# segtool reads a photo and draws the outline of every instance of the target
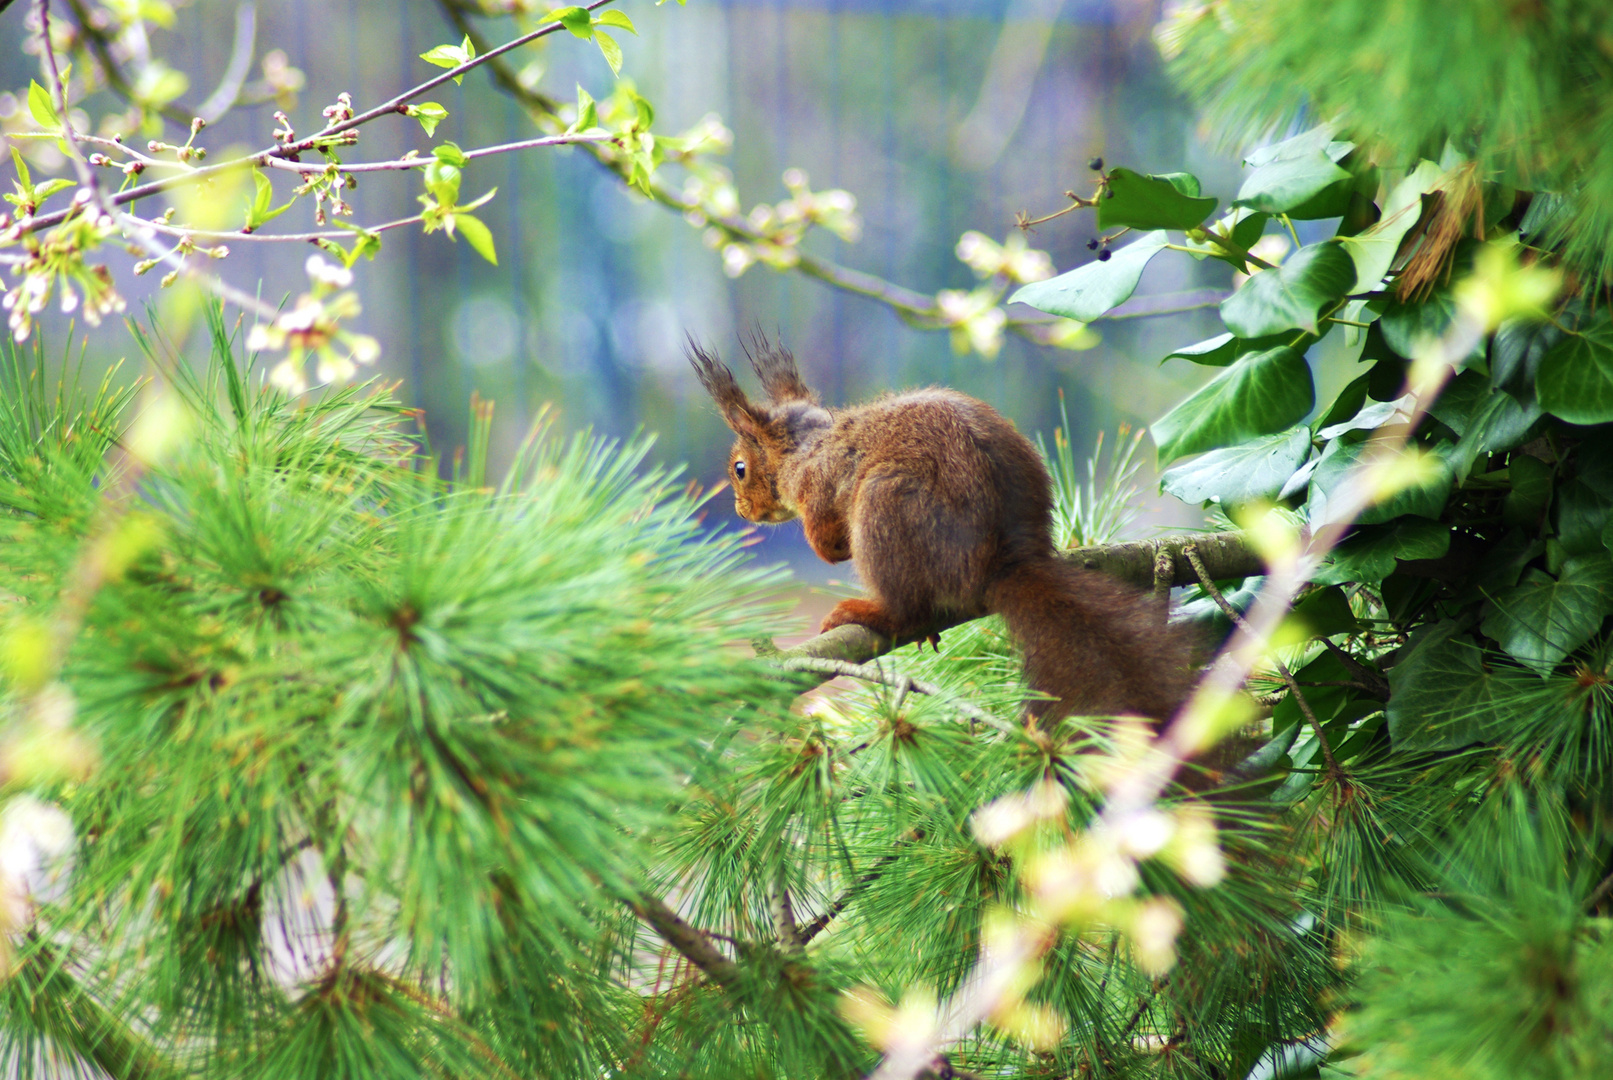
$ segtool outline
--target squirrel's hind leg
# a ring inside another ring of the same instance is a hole
[[[938,642],[937,625],[985,613],[984,590],[988,529],[978,506],[949,511],[932,485],[908,477],[875,474],[863,480],[851,516],[851,548],[869,599],[842,601],[823,622],[822,630],[857,622],[895,641],[926,640]]]

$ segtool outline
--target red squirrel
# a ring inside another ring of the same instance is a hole
[[[1166,721],[1187,695],[1190,667],[1185,639],[1166,625],[1165,612],[1146,595],[1099,573],[1084,570],[1057,556],[1051,530],[1053,502],[1049,475],[1035,447],[990,405],[946,388],[927,388],[841,409],[826,409],[802,380],[792,354],[759,338],[746,351],[767,397],[766,404],[750,401],[728,368],[690,339],[688,359],[736,436],[727,467],[740,517],[774,525],[799,517],[814,553],[832,564],[854,559],[869,597],[841,600],[823,621],[820,630],[861,623],[896,643],[937,638],[940,628],[987,614],[1000,614],[1023,651],[1028,684],[1056,701],[1033,704],[1036,715],[1139,715]]]

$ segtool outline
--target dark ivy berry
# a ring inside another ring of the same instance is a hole
[[[1102,157],[1094,157],[1088,161],[1088,167],[1094,171],[1102,171],[1104,164]]]
[[[1098,238],[1093,238],[1088,241],[1086,246],[1088,250],[1092,250],[1094,251],[1098,249],[1100,245]]]
[[[1111,258],[1112,252],[1107,248],[1105,248],[1099,252],[1097,257],[1099,261],[1107,261]]]

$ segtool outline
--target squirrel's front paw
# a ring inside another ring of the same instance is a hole
[[[863,625],[877,633],[894,640],[897,635],[886,612],[877,604],[871,601],[858,599],[847,599],[839,602],[820,624],[820,633],[827,632],[839,626],[851,624]]]

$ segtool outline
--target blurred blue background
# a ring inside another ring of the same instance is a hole
[[[1103,342],[1087,352],[1055,351],[1011,335],[995,361],[954,353],[946,334],[912,329],[881,304],[758,266],[734,280],[681,216],[639,198],[582,152],[546,148],[474,162],[465,171],[466,198],[497,185],[499,196],[479,213],[496,236],[501,264],[490,267],[465,244],[407,229],[388,233],[379,257],[356,268],[364,310],[354,326],[382,341],[381,371],[404,380],[400,395],[425,409],[433,445],[444,451],[463,442],[471,393],[497,401],[493,457],[506,460],[540,406],[553,402],[563,427],[626,436],[641,428],[658,434],[657,459],[685,463],[705,485],[721,480],[728,436],[681,358],[685,331],[737,356],[738,333],[756,325],[783,338],[829,403],[851,402],[904,386],[944,382],[989,401],[1029,433],[1052,433],[1063,388],[1078,453],[1123,421],[1145,427],[1205,376],[1202,369],[1157,363],[1171,347],[1217,333],[1213,311],[1097,324]],[[1089,190],[1091,156],[1153,172],[1191,170],[1224,199],[1237,189],[1236,159],[1203,143],[1191,108],[1166,82],[1150,32],[1160,16],[1156,0],[689,0],[687,7],[623,0],[640,36],[620,34],[624,73],[656,107],[656,131],[674,134],[715,111],[736,135],[729,159],[745,209],[784,198],[783,170],[805,169],[815,190],[844,187],[856,196],[865,229],[854,245],[815,231],[806,249],[925,293],[975,284],[953,247],[970,228],[1003,240],[1020,210],[1038,214],[1061,208],[1065,189]],[[308,77],[291,116],[299,133],[317,128],[320,110],[345,89],[361,110],[436,73],[417,54],[458,37],[432,1],[289,0],[258,4],[257,55],[278,47]],[[380,160],[448,138],[468,148],[535,135],[520,108],[480,72],[431,94],[452,113],[431,140],[406,117],[370,123],[346,160]],[[199,102],[216,85],[229,58],[238,4],[196,0],[151,45],[191,78],[182,104]],[[514,55],[547,94],[570,101],[577,83],[603,99],[615,81],[593,44],[558,34]],[[243,242],[211,269],[273,302],[304,289],[307,247]],[[418,173],[365,174],[352,220],[372,224],[417,212]],[[1091,215],[1071,214],[1039,227],[1030,240],[1063,271],[1090,259]],[[1230,285],[1225,266],[1177,258],[1154,260],[1137,295]],[[268,145],[273,104],[237,109],[201,135],[211,152]],[[17,48],[29,3],[16,3],[0,17],[0,87],[25,88],[38,66]],[[761,550],[820,580],[831,571],[812,559],[796,527],[768,531]],[[147,297],[167,306],[181,329],[192,302],[155,291],[157,274],[135,279],[117,269],[133,315]],[[108,359],[135,352],[121,324],[88,332],[91,354]],[[268,229],[312,229],[312,208],[300,204]],[[1195,521],[1188,509],[1151,501],[1153,522]],[[480,22],[496,42],[516,34],[508,19]],[[15,97],[0,100],[0,123],[21,123]],[[47,339],[59,345],[67,329],[59,316],[46,324]],[[94,121],[113,106],[104,94],[87,106]],[[713,504],[713,522],[732,516],[726,497]],[[51,171],[49,148],[36,152],[36,171]]]

